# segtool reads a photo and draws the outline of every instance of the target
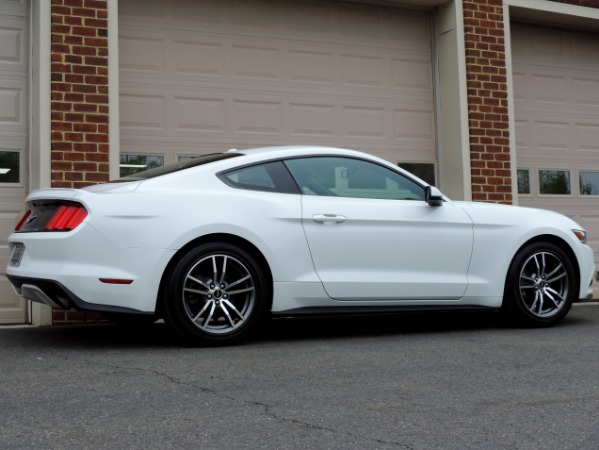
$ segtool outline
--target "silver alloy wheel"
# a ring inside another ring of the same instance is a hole
[[[214,254],[205,257],[192,266],[185,276],[183,285],[182,296],[183,305],[187,316],[194,326],[207,333],[214,334],[224,334],[232,332],[243,325],[245,320],[250,316],[254,308],[256,291],[252,274],[244,264],[235,257],[225,254]]]
[[[558,256],[551,252],[539,251],[531,255],[522,266],[519,277],[519,291],[523,304],[530,313],[540,318],[546,318],[554,316],[566,305],[570,287],[570,282],[566,266]]]

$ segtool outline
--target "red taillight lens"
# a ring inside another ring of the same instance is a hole
[[[74,229],[81,224],[87,215],[86,209],[80,205],[75,206],[67,205],[60,205],[48,222],[44,227],[45,230],[50,231],[69,231]]]
[[[31,210],[27,210],[22,217],[15,228],[14,232],[15,231],[19,231],[22,227],[31,214]]]

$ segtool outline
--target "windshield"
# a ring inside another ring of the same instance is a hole
[[[183,170],[205,164],[242,155],[239,153],[218,153],[216,154],[210,154],[197,157],[187,160],[150,169],[133,174],[111,181],[114,183],[118,182],[137,181],[148,179]]]

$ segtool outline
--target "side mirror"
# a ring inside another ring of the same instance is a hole
[[[436,187],[432,186],[427,186],[425,189],[425,201],[431,206],[442,206],[443,202],[443,194]]]

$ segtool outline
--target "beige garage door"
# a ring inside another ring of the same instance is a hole
[[[119,0],[121,163],[139,163],[134,155],[155,155],[158,163],[176,161],[178,157],[253,146],[289,144],[320,144],[361,149],[397,162],[434,162],[436,158],[429,16],[425,13],[385,7],[324,0],[173,0],[169,1]]]
[[[16,296],[4,275],[5,268],[8,262],[7,237],[12,231],[23,209],[26,192],[27,104],[27,65],[28,39],[26,1],[1,1],[0,8],[0,324],[15,323],[24,323],[27,319],[27,303]]]
[[[589,241],[595,252],[595,260],[599,262],[599,34],[594,34],[519,24],[512,24],[512,41],[516,120],[517,166],[519,170],[519,204],[555,210],[570,216],[587,229],[590,234]]]

